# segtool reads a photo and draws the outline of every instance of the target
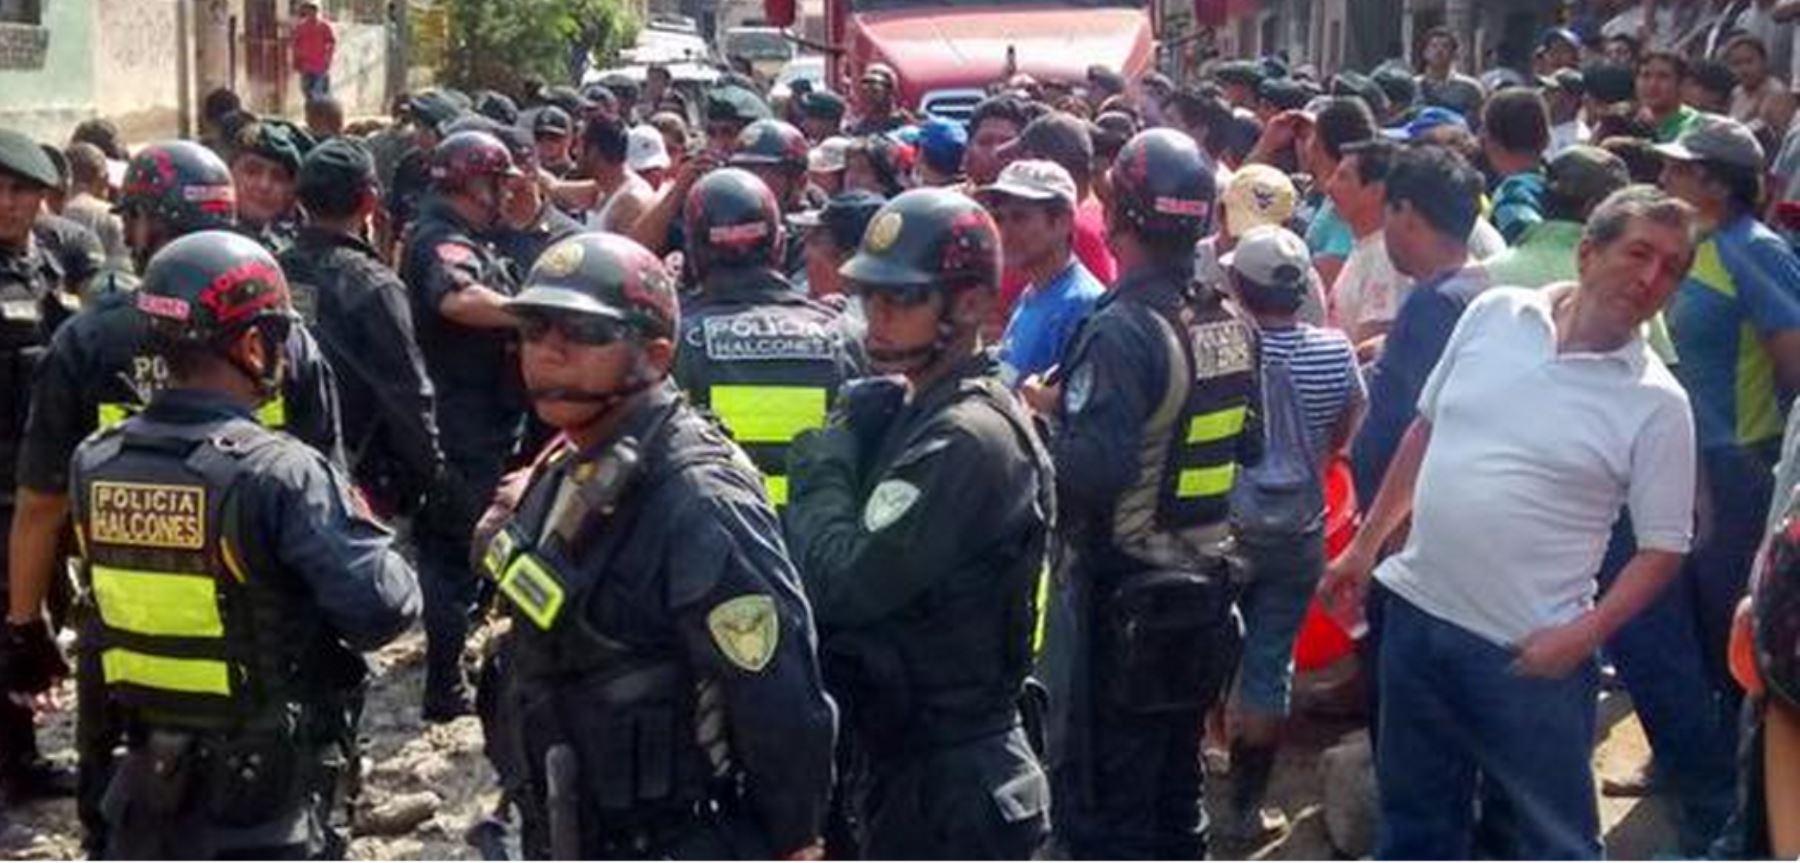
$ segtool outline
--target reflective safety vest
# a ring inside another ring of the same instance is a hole
[[[1118,547],[1144,563],[1163,568],[1190,570],[1207,562],[1206,550],[1224,537],[1229,511],[1228,495],[1237,477],[1239,441],[1248,421],[1256,360],[1255,338],[1248,325],[1224,310],[1192,320],[1178,320],[1151,307],[1145,307],[1164,348],[1168,373],[1164,390],[1140,437],[1140,475],[1120,498],[1114,512],[1114,536]]]
[[[114,427],[143,409],[141,405],[124,402],[104,402],[97,405],[97,428],[102,430]],[[284,395],[278,394],[255,410],[256,420],[268,429],[285,429],[288,421]]]
[[[249,456],[281,440],[254,423],[235,419],[199,425],[170,425],[139,417],[92,437],[77,453],[73,481],[75,511],[85,573],[98,612],[94,644],[110,700],[154,714],[161,723],[197,727],[229,726],[259,713],[261,706],[285,700],[319,624],[316,615],[267,589],[252,574],[261,551],[239,545],[239,485]]]
[[[701,303],[683,325],[683,341],[677,367],[677,381],[695,403],[709,409],[726,427],[762,473],[770,499],[779,508],[788,498],[787,447],[802,431],[823,426],[833,398],[849,370],[842,333],[836,328],[833,313],[799,297],[799,302],[750,305]]]

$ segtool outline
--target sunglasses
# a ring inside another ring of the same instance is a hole
[[[621,323],[610,318],[581,315],[568,318],[553,318],[542,315],[526,315],[521,318],[519,327],[522,338],[529,343],[540,342],[553,331],[569,342],[588,346],[601,347],[609,346],[627,338],[627,331]]]
[[[935,292],[935,287],[926,285],[910,285],[900,286],[878,285],[866,285],[852,282],[849,286],[850,293],[866,300],[872,300],[877,297],[883,298],[903,308],[916,308],[929,302]]]

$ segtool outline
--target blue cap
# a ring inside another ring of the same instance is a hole
[[[932,118],[921,125],[918,142],[921,156],[925,162],[940,173],[955,174],[960,171],[967,142],[967,130],[961,122],[940,118]]]
[[[1438,106],[1431,106],[1422,109],[1407,123],[1402,127],[1384,129],[1383,133],[1389,138],[1401,141],[1412,141],[1435,129],[1446,126],[1452,126],[1465,130],[1469,128],[1467,122],[1461,114],[1453,110]]]

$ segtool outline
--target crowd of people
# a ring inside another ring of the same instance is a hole
[[[108,121],[85,122],[60,147],[0,129],[0,468],[8,533],[0,781],[10,801],[74,792],[91,854],[145,858],[342,852],[336,803],[353,782],[366,652],[424,623],[426,723],[476,713],[528,856],[1030,857],[1195,859],[1279,835],[1289,818],[1265,800],[1294,696],[1294,642],[1314,602],[1357,641],[1378,790],[1378,857],[1597,858],[1604,852],[1591,756],[1603,677],[1629,692],[1654,758],[1604,791],[1669,797],[1683,856],[1767,857],[1800,854],[1800,414],[1787,411],[1800,376],[1800,124],[1765,31],[1732,30],[1676,50],[1558,27],[1539,41],[1532,71],[1467,76],[1453,32],[1426,33],[1420,62],[1326,75],[1278,57],[1213,60],[1190,82],[1093,66],[1082,80],[997,80],[967,118],[914,117],[885,65],[772,104],[754,79],[728,72],[693,105],[662,67],[581,87],[532,82],[519,94],[434,88],[396,98],[392,117],[349,123],[321,77],[301,123],[252,115],[228,89],[205,99],[200,136],[128,148]],[[39,755],[33,718],[64,675],[58,628],[76,631],[79,774]],[[1205,763],[1228,763],[1231,793],[1208,823]],[[1357,514],[1354,539],[1327,554],[1327,511]],[[502,618],[501,635],[471,651],[471,629]],[[1354,494],[1327,501],[1331,472],[1348,471]]]

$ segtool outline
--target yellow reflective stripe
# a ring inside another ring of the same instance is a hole
[[[217,660],[162,657],[119,648],[104,650],[102,657],[104,681],[108,684],[133,684],[157,690],[227,696],[231,694],[229,669],[226,663]]]
[[[1217,467],[1182,470],[1178,476],[1177,497],[1187,498],[1222,495],[1231,490],[1237,467],[1235,463],[1228,463]]]
[[[1242,406],[1196,415],[1190,422],[1186,439],[1186,444],[1200,444],[1224,439],[1237,434],[1243,429],[1246,415],[1246,408]]]
[[[1048,606],[1050,597],[1051,571],[1047,559],[1040,567],[1035,588],[1035,617],[1032,644],[1033,657],[1041,655],[1047,626]]]
[[[122,403],[100,403],[97,408],[97,427],[102,430],[110,428],[119,424],[133,414],[134,408]]]
[[[507,566],[512,560],[517,550],[517,544],[509,531],[503,528],[495,534],[484,553],[483,564],[490,577],[498,581],[504,576]]]
[[[530,554],[521,554],[508,568],[499,585],[500,590],[540,629],[550,630],[564,602],[563,588],[555,576]]]
[[[255,413],[257,421],[266,428],[277,429],[285,428],[287,424],[287,417],[284,398],[278,394],[272,399],[258,408]]]
[[[214,579],[208,576],[123,569],[95,564],[92,568],[93,590],[103,621],[110,628],[146,635],[197,638],[221,638],[224,632]]]
[[[784,444],[792,441],[801,431],[823,426],[827,410],[827,394],[824,388],[750,385],[722,385],[709,388],[710,408],[725,422],[738,442]]]
[[[780,475],[765,476],[765,484],[766,490],[772,504],[779,507],[786,505],[788,498],[788,477]]]

